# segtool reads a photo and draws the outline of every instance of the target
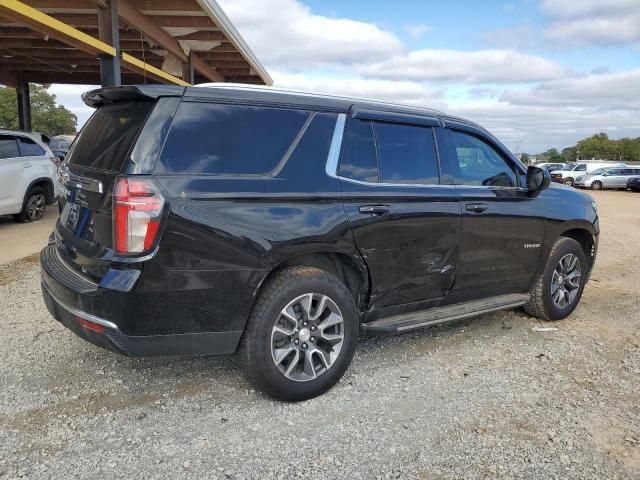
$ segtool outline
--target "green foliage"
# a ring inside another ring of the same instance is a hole
[[[530,160],[530,158],[528,154],[526,153],[522,153],[520,159],[523,164],[529,164]]]
[[[56,97],[48,92],[46,88],[35,84],[30,84],[31,113],[32,121],[32,130],[45,133],[51,135],[72,134],[76,133],[77,116],[63,106],[56,104]],[[7,87],[0,87],[0,128],[18,129],[17,97],[15,90]]]
[[[556,149],[550,149],[543,153],[538,155],[538,160],[546,162],[569,162],[578,160],[599,159],[627,162],[625,161],[640,161],[640,137],[634,139],[628,138],[624,138],[617,140],[610,139],[606,133],[599,133],[587,138],[581,140],[574,146],[563,149],[559,154]]]

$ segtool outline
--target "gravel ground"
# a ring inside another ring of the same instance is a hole
[[[549,326],[518,311],[503,312],[400,336],[362,339],[351,368],[337,386],[322,397],[299,404],[278,403],[254,391],[244,379],[234,357],[129,359],[104,351],[75,337],[50,318],[40,298],[37,256],[0,266],[0,478],[293,478],[416,478],[420,479],[537,478],[639,479],[640,467],[640,337],[638,241],[640,237],[640,195],[623,192],[597,192],[603,233],[597,266],[580,306],[569,319],[552,325],[559,330],[544,333],[531,330],[535,326]]]

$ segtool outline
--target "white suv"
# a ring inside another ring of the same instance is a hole
[[[40,220],[43,216],[47,205],[54,204],[58,191],[56,158],[46,144],[42,142],[40,135],[21,131],[0,129],[0,215],[14,215],[14,220],[22,222],[28,222]]]

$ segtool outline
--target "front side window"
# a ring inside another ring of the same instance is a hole
[[[350,119],[343,140],[343,145],[338,174],[343,177],[371,183],[375,183],[379,181],[376,149],[371,122],[366,120],[354,119]]]
[[[41,156],[45,155],[45,151],[33,140],[25,137],[18,137],[20,145],[21,156]]]
[[[611,169],[607,171],[607,174],[610,176],[614,176],[622,174],[620,169]]]
[[[309,111],[262,107],[190,102],[183,102],[178,109],[155,171],[161,174],[179,173],[184,174],[201,174],[254,175],[265,174],[273,170],[284,157],[294,140],[298,136],[310,115]]]
[[[374,126],[380,169],[381,182],[399,184],[439,184],[439,179],[437,158],[432,128],[427,127],[378,122],[374,122]]]
[[[14,136],[6,135],[0,135],[0,159],[9,158],[19,157],[20,154],[16,140]]]
[[[583,164],[579,165],[575,168],[575,171],[585,171],[587,170],[587,166]]]
[[[475,135],[459,131],[451,131],[451,140],[454,158],[447,165],[447,169],[453,170],[445,173],[452,175],[455,184],[486,186],[517,187],[516,175],[512,166],[495,148]]]

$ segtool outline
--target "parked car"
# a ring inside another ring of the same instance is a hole
[[[75,138],[75,135],[59,135],[51,138],[49,145],[50,148],[56,157],[62,162],[69,150],[72,143]]]
[[[640,167],[635,168],[631,167],[625,168],[610,168],[598,169],[586,175],[576,178],[575,185],[581,187],[590,188],[594,190],[609,189],[626,189],[630,177],[636,176],[640,176]]]
[[[85,93],[83,99],[97,110],[80,133],[61,168],[68,198],[48,246],[41,252],[43,298],[52,315],[79,336],[95,344],[126,355],[230,354],[239,349],[248,375],[259,388],[277,398],[295,402],[318,395],[335,385],[350,364],[359,334],[399,333],[437,323],[520,306],[539,319],[558,320],[570,315],[580,299],[596,256],[599,228],[596,205],[587,194],[551,185],[548,171],[532,166],[527,169],[493,136],[477,124],[431,110],[353,99],[258,87],[213,84],[207,87],[150,86],[106,88]]]
[[[628,180],[627,184],[627,188],[634,192],[640,192],[640,177],[633,177]]]
[[[543,168],[549,172],[553,171],[558,170],[564,167],[565,163],[546,163],[542,162],[544,163],[535,164],[536,167]]]
[[[551,173],[551,177],[554,182],[563,183],[569,186],[573,186],[577,177],[584,175],[600,168],[610,167],[608,168],[617,167],[627,167],[624,163],[584,161],[586,162],[577,162],[567,163],[562,169],[553,171]]]
[[[47,205],[55,203],[56,195],[56,170],[55,157],[46,145],[41,139],[40,134],[21,131],[0,129],[0,215],[13,215],[15,220],[21,222],[28,222],[40,220],[44,216]]]

